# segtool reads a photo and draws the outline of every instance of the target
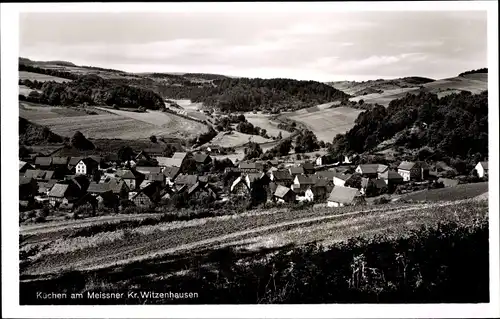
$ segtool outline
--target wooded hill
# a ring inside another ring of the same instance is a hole
[[[52,132],[48,127],[44,127],[40,125],[31,122],[25,119],[26,118],[19,117],[19,145],[42,145],[50,143],[59,143],[63,142],[63,138],[60,136]]]
[[[334,156],[350,152],[361,153],[371,150],[382,142],[398,135],[396,145],[403,146],[409,149],[419,149],[426,147],[433,149],[436,156],[459,157],[463,159],[469,159],[478,153],[484,157],[488,157],[488,91],[474,95],[469,92],[463,92],[439,98],[434,94],[423,92],[417,95],[408,94],[403,98],[391,101],[388,107],[376,106],[360,114],[357,119],[353,128],[345,134],[339,134],[334,138],[331,150]]]

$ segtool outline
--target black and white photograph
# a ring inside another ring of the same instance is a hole
[[[434,2],[354,3],[212,3],[149,3],[128,8],[126,3],[82,3],[73,6],[62,4],[2,5],[2,264],[9,263],[9,276],[16,288],[2,286],[4,296],[14,294],[19,306],[48,306],[30,316],[43,317],[43,311],[59,306],[242,305],[341,305],[354,308],[358,305],[421,306],[436,304],[484,306],[483,316],[499,317],[498,302],[498,57],[498,4],[488,1]],[[417,315],[400,307],[399,318]],[[462,315],[429,311],[433,317]],[[244,309],[230,316],[251,316]],[[13,257],[3,254],[8,245]]]

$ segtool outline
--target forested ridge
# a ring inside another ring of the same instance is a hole
[[[334,138],[331,153],[338,154],[353,152],[360,153],[371,150],[380,143],[399,134],[395,144],[411,149],[418,149],[424,147],[429,147],[447,156],[454,157],[469,158],[478,153],[487,156],[488,152],[488,91],[474,95],[469,92],[463,92],[439,98],[434,94],[423,92],[417,95],[408,94],[403,98],[391,101],[388,107],[376,106],[360,114],[355,122],[355,126],[345,134],[339,134]]]

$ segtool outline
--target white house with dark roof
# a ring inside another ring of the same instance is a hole
[[[481,161],[483,162],[478,162],[478,163],[475,167],[475,169],[478,175],[478,177],[483,178],[483,177],[488,176],[489,169],[488,166],[488,162],[486,161]]]
[[[337,186],[344,186],[345,184],[352,176],[351,174],[336,173],[336,174],[333,179],[334,185]]]
[[[273,195],[274,200],[275,200],[279,203],[287,203],[294,202],[296,199],[296,195],[294,191],[289,188],[286,187],[281,185],[277,185],[276,189]]]
[[[413,162],[403,161],[398,167],[398,173],[402,176],[404,181],[408,181],[413,180],[419,181],[424,179],[428,177],[429,173],[429,168],[425,162]]]

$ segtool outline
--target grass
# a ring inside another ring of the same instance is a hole
[[[62,83],[63,82],[70,82],[71,80],[63,78],[42,74],[24,71],[19,71],[19,79],[24,80],[28,79],[32,81],[36,80],[41,82],[48,81],[53,81]]]
[[[315,133],[319,140],[322,140],[326,142],[331,142],[336,135],[340,133],[344,133],[349,130],[354,126],[356,118],[361,112],[361,110],[347,107],[337,107],[333,108],[319,109],[314,112],[307,112],[290,116],[290,119],[305,124],[309,129]]]
[[[241,133],[236,131],[230,132],[221,132],[209,143],[219,145],[223,147],[238,147],[244,145],[250,141],[255,142],[259,144],[270,142],[272,142],[272,140],[267,139],[260,136]]]
[[[454,187],[443,188],[439,189],[427,190],[415,192],[401,197],[401,200],[412,201],[449,201],[476,197],[485,193],[488,192],[488,182],[483,182],[481,183],[462,184]]]
[[[262,129],[266,129],[268,136],[278,136],[281,131],[283,139],[291,135],[290,132],[283,130],[277,128],[279,122],[275,121],[271,119],[272,115],[263,114],[261,113],[255,114],[252,112],[243,113],[248,122],[252,123],[254,126],[258,126]]]

